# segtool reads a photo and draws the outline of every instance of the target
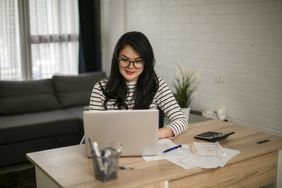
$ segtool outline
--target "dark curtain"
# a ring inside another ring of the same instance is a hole
[[[78,0],[79,12],[79,22],[80,26],[79,41],[79,73],[83,73],[88,72],[97,71],[101,70],[101,43],[100,20],[100,0]]]

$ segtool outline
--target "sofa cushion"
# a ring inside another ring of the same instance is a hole
[[[63,107],[68,107],[75,106],[88,105],[89,103],[91,92],[95,83],[99,81],[104,78],[105,78],[105,73],[103,72],[93,72],[91,73],[87,73],[76,75],[72,75],[66,76],[56,75],[52,78],[54,83],[56,94],[58,97],[60,102]]]
[[[0,115],[16,114],[34,112],[52,110],[60,108],[60,104],[57,99],[55,95],[52,80],[48,79],[44,79],[40,80],[20,81],[0,81]]]
[[[82,132],[83,129],[81,120],[70,113],[64,110],[54,110],[50,111],[34,113],[15,115],[4,116],[0,116],[0,144],[6,144],[31,140],[50,137],[73,133],[77,133]]]
[[[76,117],[82,120],[80,121],[83,121],[83,113],[84,111],[88,111],[89,109],[89,107],[87,106],[74,106],[76,107],[71,107],[64,109],[67,111],[72,114]]]

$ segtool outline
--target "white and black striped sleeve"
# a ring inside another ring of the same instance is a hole
[[[157,105],[164,113],[166,117],[170,120],[170,124],[167,126],[173,133],[176,136],[187,130],[188,124],[187,118],[183,112],[182,112],[180,107],[177,102],[172,92],[167,84],[163,79],[159,78],[159,87],[155,97]]]
[[[103,88],[105,85],[105,80],[103,80],[101,81],[96,83],[94,86],[90,97],[90,101],[89,110],[105,110],[104,105],[105,97],[102,91],[102,89],[100,85],[101,84]]]

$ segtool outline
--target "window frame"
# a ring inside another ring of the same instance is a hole
[[[30,20],[30,0],[14,0],[14,2],[18,4],[14,14],[18,20],[17,27],[17,34],[16,34],[19,39],[17,49],[19,53],[19,59],[18,57],[20,63],[19,68],[21,73],[21,77],[15,79],[24,80],[28,80],[39,79],[34,77],[33,67],[34,65],[32,53],[36,53],[32,51],[32,45],[37,44],[50,44],[54,43],[75,42],[79,42],[79,33],[46,34],[42,35],[31,35]]]
[[[29,14],[29,0],[18,0],[19,23],[20,47],[20,58],[21,62],[22,78],[25,80],[29,80],[33,79],[32,76],[32,63],[31,44],[29,40],[30,32],[30,24],[29,19],[30,21]]]

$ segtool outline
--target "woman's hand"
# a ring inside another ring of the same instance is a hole
[[[160,128],[159,131],[159,138],[163,138],[172,137],[174,136],[173,132],[168,128],[164,127],[166,128]]]

